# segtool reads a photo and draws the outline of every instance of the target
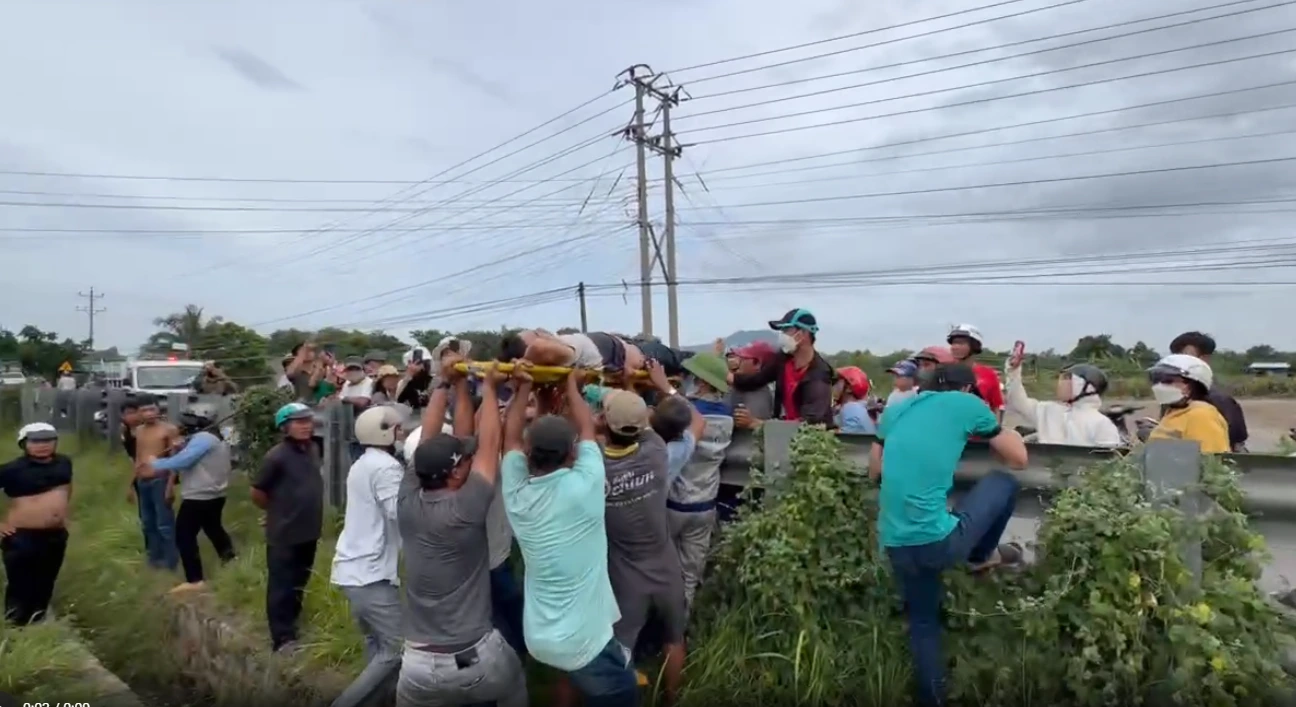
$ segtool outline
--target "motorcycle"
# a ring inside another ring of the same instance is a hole
[[[1144,406],[1126,405],[1113,405],[1102,408],[1100,412],[1113,422],[1118,431],[1122,446],[1128,446],[1132,444],[1136,437],[1131,434],[1127,418],[1136,412],[1142,410]],[[1135,422],[1137,433],[1137,439],[1145,440],[1146,436],[1158,422],[1150,418],[1141,418]],[[1150,419],[1151,427],[1146,426]]]

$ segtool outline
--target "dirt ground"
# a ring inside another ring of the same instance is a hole
[[[1247,422],[1249,435],[1247,446],[1249,451],[1258,453],[1273,452],[1278,449],[1279,440],[1288,434],[1289,429],[1296,426],[1296,399],[1267,398],[1263,399],[1240,399]],[[1127,418],[1132,423],[1132,418],[1147,416],[1155,416],[1156,410],[1155,402],[1151,400],[1104,400],[1105,405],[1140,405],[1144,408]],[[1009,424],[1022,424],[1009,419]]]

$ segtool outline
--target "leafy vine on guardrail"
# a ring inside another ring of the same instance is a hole
[[[1244,705],[1264,703],[1270,692],[1283,684],[1279,620],[1254,582],[1263,563],[1263,541],[1248,528],[1236,471],[1216,461],[1208,462],[1201,487],[1219,506],[1200,520],[1190,520],[1174,507],[1155,507],[1143,498],[1141,476],[1131,460],[1120,459],[1090,467],[1054,498],[1038,531],[1037,562],[1023,570],[976,577],[958,569],[946,573],[946,647],[951,666],[951,697],[958,702],[1046,705],[1138,704],[1164,696],[1184,705]],[[792,443],[792,476],[773,502],[744,508],[718,541],[711,569],[695,609],[699,630],[691,642],[689,702],[716,699],[837,703],[906,704],[910,694],[909,657],[900,603],[875,531],[877,487],[863,480],[831,433],[807,428]],[[1191,537],[1203,538],[1204,573],[1198,585],[1181,557],[1182,542]]]
[[[251,468],[256,468],[264,456],[281,438],[281,434],[274,425],[274,414],[283,405],[293,400],[291,390],[268,386],[254,386],[244,391],[236,406],[233,419],[244,463]]]

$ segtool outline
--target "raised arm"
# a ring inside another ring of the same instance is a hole
[[[426,408],[421,419],[421,428],[427,439],[440,432],[445,424],[445,418],[449,403],[449,388],[451,384],[446,378],[441,377],[437,385],[433,388]]]
[[[482,413],[477,432],[477,450],[474,457],[473,472],[478,473],[493,486],[499,475],[502,433],[499,413],[498,390],[500,376],[492,363],[486,373],[482,390]]]
[[[567,406],[573,422],[577,428],[580,441],[594,441],[596,437],[596,430],[592,410],[582,395],[580,387],[585,378],[585,371],[578,369],[572,369],[565,381],[565,393],[567,400]]]
[[[533,382],[530,372],[530,363],[520,361],[515,363],[513,371],[514,392],[506,408],[503,435],[504,452],[521,451],[523,447],[523,435],[526,424],[526,410],[532,390]]]
[[[457,370],[456,365],[462,361],[462,357],[456,354],[448,354],[443,358],[441,372],[441,380],[448,382],[453,388],[455,396],[455,402],[453,408],[453,432],[456,437],[467,437],[473,435],[475,426],[475,412],[468,380],[466,375]]]

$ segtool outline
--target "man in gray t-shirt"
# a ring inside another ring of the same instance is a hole
[[[479,438],[442,433],[423,439],[412,454],[414,473],[404,476],[398,502],[398,521],[405,557],[406,643],[397,690],[397,707],[427,704],[466,704],[492,702],[512,707],[526,704],[526,683],[520,659],[492,624],[489,545],[486,526],[489,509],[495,500],[502,432],[498,416],[484,415]],[[456,430],[471,432],[472,406],[463,404],[455,421]],[[428,409],[445,411],[445,387],[438,387]],[[466,381],[460,376],[452,383],[461,401],[468,397]],[[488,385],[483,404],[496,404],[494,385]]]
[[[649,426],[649,413],[646,403],[635,393],[617,389],[603,399],[603,418],[609,436],[603,457],[607,480],[605,520],[609,551],[608,564],[609,577],[622,617],[613,627],[615,637],[625,646],[633,648],[650,613],[655,610],[663,622],[665,650],[668,664],[667,691],[672,678],[670,667],[677,662],[682,666],[686,613],[682,569],[671,536],[666,507],[668,476],[668,456],[665,442]]]

